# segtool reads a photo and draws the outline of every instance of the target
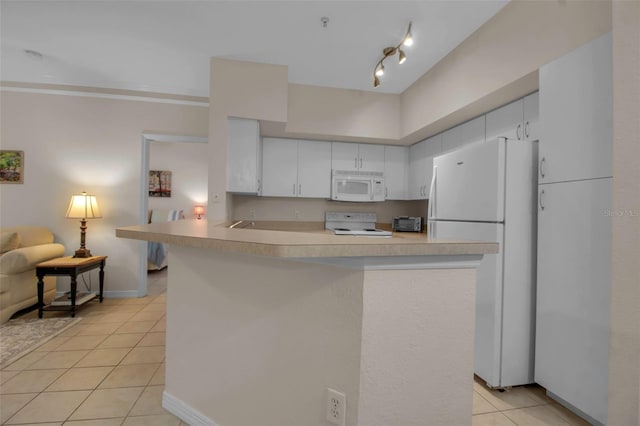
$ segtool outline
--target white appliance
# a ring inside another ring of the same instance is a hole
[[[375,228],[377,217],[375,213],[366,213],[330,212],[325,212],[325,229],[331,230],[337,235],[351,235],[360,236],[383,237],[392,237],[392,232]]]
[[[332,170],[332,175],[331,196],[332,200],[359,202],[376,202],[385,200],[385,191],[384,172],[379,172],[348,170]]]
[[[535,378],[550,396],[584,417],[592,424],[607,424],[608,412],[611,268],[611,220],[617,214],[628,214],[611,210],[612,160],[612,109],[613,99],[612,36],[610,32],[540,68],[540,122],[541,128],[538,203],[538,267]]]
[[[490,387],[499,388],[532,383],[534,378],[535,280],[536,230],[536,185],[537,141],[522,141],[500,138],[491,141],[474,143],[434,158],[434,167],[429,199],[428,230],[430,238],[476,240],[499,242],[499,254],[485,255],[477,271],[474,371]]]

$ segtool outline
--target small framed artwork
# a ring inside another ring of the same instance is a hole
[[[172,171],[165,171],[149,170],[149,197],[171,197],[171,181]]]
[[[24,152],[15,150],[0,150],[0,183],[17,184],[22,184],[24,181]]]

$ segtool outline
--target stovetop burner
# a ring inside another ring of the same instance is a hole
[[[393,236],[391,232],[375,228],[376,218],[376,213],[353,213],[331,212],[325,212],[325,229],[332,230],[335,235],[354,235],[361,236],[388,237]]]

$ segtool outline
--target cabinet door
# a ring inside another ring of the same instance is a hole
[[[332,170],[355,170],[359,169],[359,161],[358,144],[354,143],[334,142],[332,144]]]
[[[428,198],[430,185],[433,171],[433,158],[442,152],[442,136],[439,134],[411,146],[409,153],[409,198],[413,200],[424,199]]]
[[[533,141],[539,140],[539,96],[538,91],[529,95],[524,98],[524,139]]]
[[[331,180],[331,166],[332,160],[331,155],[332,149],[330,142],[300,140],[298,143],[298,197],[321,198],[330,198]]]
[[[403,146],[384,146],[385,163],[385,167],[384,171],[386,190],[385,198],[393,200],[403,200],[407,199],[409,160],[409,147]]]
[[[610,284],[610,225],[611,178],[539,185],[536,329],[535,381],[548,390],[602,423],[606,423],[607,414]]]
[[[298,141],[290,139],[270,138],[263,138],[262,196],[275,196],[292,197],[296,196],[298,192],[297,181],[297,165],[298,157],[297,153]]]
[[[539,151],[540,167],[539,182],[546,183],[612,176],[612,39],[609,33],[540,68],[540,136]]]
[[[484,115],[461,124],[442,133],[442,151],[444,152],[451,151],[463,146],[471,143],[485,141],[485,117]]]
[[[363,144],[358,144],[359,152],[359,160],[358,169],[364,171],[384,172],[384,155],[385,153],[383,145]]]
[[[257,120],[234,118],[228,118],[228,125],[227,168],[227,191],[241,193],[257,193],[259,188],[260,141],[259,128],[259,124]]]
[[[490,112],[486,114],[486,141],[494,140],[499,137],[503,137],[520,140],[524,138],[523,119],[523,99],[518,100]]]
[[[437,135],[428,139],[427,140],[426,149],[426,153],[425,158],[423,164],[424,174],[423,183],[424,187],[423,192],[424,195],[421,198],[425,199],[429,197],[430,187],[433,175],[433,162],[434,158],[442,153],[442,135]]]
[[[424,140],[409,147],[409,199],[414,200],[425,199],[424,188],[425,177],[427,168],[426,164],[427,140]]]

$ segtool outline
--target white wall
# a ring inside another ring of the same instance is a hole
[[[65,245],[68,256],[79,247],[79,221],[64,218],[71,195],[83,191],[96,195],[104,218],[88,221],[87,246],[93,254],[108,255],[105,278],[105,291],[107,296],[137,296],[139,251],[139,242],[115,237],[115,228],[137,224],[141,201],[141,136],[144,132],[198,136],[207,136],[208,107],[162,103],[158,100],[140,101],[93,97],[85,92],[82,96],[18,92],[3,87],[0,108],[0,147],[4,149],[23,150],[25,154],[25,173],[24,184],[12,185],[0,185],[0,226],[41,225],[49,227],[55,235],[55,240]]]
[[[165,142],[151,141],[150,145],[149,170],[164,170],[172,172],[172,190],[171,197],[149,197],[149,209],[183,210],[186,219],[196,218],[193,212],[195,204],[206,206],[207,202],[208,167],[208,145],[199,143],[179,142]]]

